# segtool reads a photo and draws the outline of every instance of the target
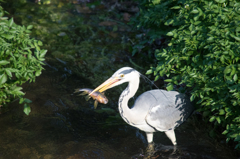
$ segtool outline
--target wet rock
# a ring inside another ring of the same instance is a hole
[[[46,155],[42,158],[47,159],[53,159],[54,158],[53,155],[49,154]]]
[[[86,6],[82,7],[83,6],[76,5],[76,9],[78,13],[91,13],[91,12],[90,8]]]
[[[129,22],[130,20],[131,15],[130,14],[125,12],[124,14],[123,12],[123,17],[124,21]]]
[[[117,38],[118,36],[118,34],[113,32],[110,32],[109,35],[114,38]]]
[[[101,22],[97,25],[102,26],[112,26],[118,24],[116,22],[108,21],[105,21]]]

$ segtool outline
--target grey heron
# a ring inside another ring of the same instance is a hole
[[[159,89],[152,90],[145,92],[138,97],[135,102],[133,107],[129,108],[128,103],[129,99],[133,97],[138,89],[141,75],[138,71],[130,67],[123,67],[115,72],[111,77],[91,92],[90,95],[97,91],[102,92],[106,90],[121,84],[127,82],[129,83],[127,87],[121,94],[119,98],[118,106],[119,112],[124,121],[130,125],[135,127],[145,132],[146,132],[147,141],[150,145],[153,141],[153,133],[157,131],[165,132],[167,136],[171,141],[173,145],[177,145],[174,129],[185,121],[187,117],[191,114],[194,108],[185,94],[182,94],[175,91],[167,91]]]

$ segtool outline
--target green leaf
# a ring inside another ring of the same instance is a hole
[[[215,40],[214,39],[214,37],[210,37],[206,40],[211,41]]]
[[[0,75],[0,85],[6,82],[7,80],[7,76],[4,72],[4,74]]]
[[[12,77],[12,73],[11,73],[10,69],[6,68],[5,70],[6,74],[10,77]]]
[[[40,46],[42,46],[43,45],[41,41],[39,39],[38,44]]]
[[[24,98],[20,98],[19,103],[20,104],[22,104],[24,102]]]
[[[220,125],[221,121],[221,120],[219,116],[217,117],[216,118],[217,121]]]
[[[169,36],[173,36],[174,34],[171,32],[169,32],[165,35]]]
[[[5,38],[9,40],[15,37],[13,36],[15,35],[6,35]]]
[[[195,99],[195,95],[193,93],[190,98],[190,101],[193,101]]]
[[[169,9],[180,9],[182,7],[178,6],[175,6],[171,8]]]
[[[200,12],[196,9],[195,9],[190,12],[194,14],[198,13]]]
[[[146,74],[152,74],[153,73],[152,69],[151,69],[147,71]]]
[[[14,86],[16,87],[12,88],[14,90],[11,90],[11,94],[20,96],[21,95],[25,95],[25,93],[24,93],[21,91],[19,91],[23,88],[22,87],[18,87]]]
[[[152,0],[152,2],[154,5],[159,4],[161,0]]]
[[[223,3],[227,0],[214,0],[219,3]]]
[[[226,67],[224,71],[224,74],[227,74],[231,72],[232,71],[230,67]]]
[[[35,76],[39,76],[41,74],[41,70],[37,70],[35,73]]]
[[[198,25],[202,22],[201,21],[198,21],[194,22],[194,25]]]
[[[233,78],[234,81],[236,82],[238,79],[238,75],[236,73]]]
[[[233,37],[238,41],[240,41],[240,38],[235,36]]]
[[[223,54],[220,58],[220,60],[223,64],[225,60],[224,55]]]
[[[47,52],[47,50],[42,50],[40,53],[40,58],[43,58]]]
[[[18,91],[24,89],[21,87],[13,87],[15,88],[11,91]]]
[[[239,134],[238,132],[236,133],[234,133],[230,135],[231,138],[235,138],[240,135]]]
[[[26,103],[31,103],[33,102],[29,99],[25,98],[24,101]]]
[[[209,121],[212,122],[217,118],[214,116],[212,116]]]
[[[164,24],[165,25],[168,25],[166,26],[173,24],[174,20],[172,19],[167,20]]]
[[[11,63],[5,60],[1,60],[3,61],[0,61],[0,65],[5,65]]]
[[[228,132],[228,130],[226,130],[221,134],[226,135]]]
[[[154,80],[155,81],[157,81],[160,77],[161,76],[157,75]]]
[[[225,113],[224,109],[220,109],[219,111],[219,115],[224,115]]]
[[[40,58],[37,60],[41,61],[45,61],[45,58]]]
[[[160,72],[160,76],[164,76],[165,72],[165,70],[161,70]]]
[[[9,21],[9,26],[11,27],[13,24],[14,22],[12,17]]]
[[[230,75],[233,76],[235,73],[236,72],[236,68],[234,67],[232,67],[232,70]]]
[[[29,115],[30,111],[31,113],[31,109],[29,105],[30,104],[25,103],[24,106],[23,112],[27,115]]]
[[[169,83],[167,87],[166,87],[168,91],[169,91],[173,90],[173,84],[171,83]]]
[[[33,28],[33,25],[28,25],[30,26],[27,26],[28,31],[29,30]]]
[[[166,82],[172,82],[172,79],[165,79],[167,80],[163,80]]]
[[[26,94],[21,91],[13,91],[12,94],[15,95],[22,96],[20,95],[24,95]]]
[[[6,22],[0,22],[0,25],[6,25]],[[0,17],[1,17],[1,16],[0,15]]]

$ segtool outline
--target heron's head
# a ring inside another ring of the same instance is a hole
[[[102,92],[106,90],[121,84],[127,82],[134,82],[135,79],[140,77],[140,73],[134,69],[130,67],[124,67],[118,70],[107,80],[91,92],[91,94],[97,91]]]

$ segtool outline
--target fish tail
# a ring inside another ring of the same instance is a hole
[[[88,94],[88,92],[84,91],[83,93],[79,94],[79,96]]]
[[[74,93],[80,92],[80,89],[75,89],[75,92]]]
[[[76,88],[74,93],[81,92],[85,92],[89,93],[93,90],[87,88],[83,88],[83,89],[78,88],[77,90]]]
[[[89,95],[85,97],[86,101],[87,101],[92,97]]]

